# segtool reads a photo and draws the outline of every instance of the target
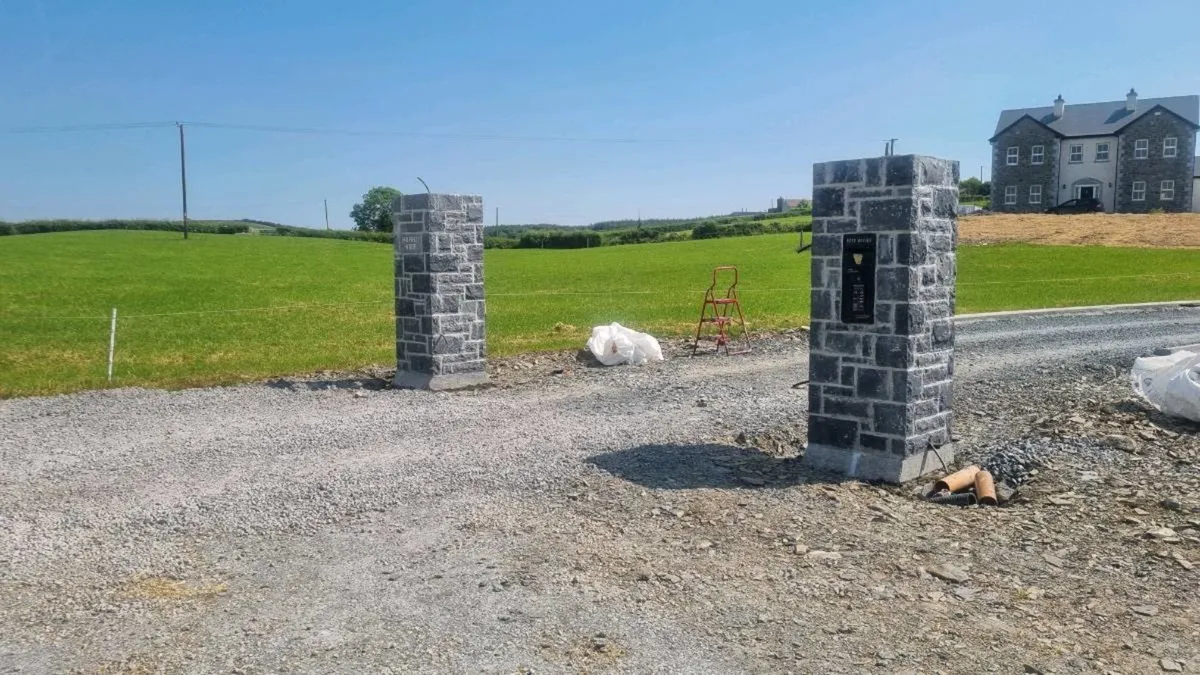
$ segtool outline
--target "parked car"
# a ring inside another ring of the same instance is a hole
[[[1045,213],[1052,214],[1073,214],[1103,212],[1103,206],[1096,198],[1078,198],[1069,200],[1058,205],[1046,209]]]

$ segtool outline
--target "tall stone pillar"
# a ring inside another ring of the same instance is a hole
[[[942,467],[953,459],[951,440],[955,289],[959,163],[922,156],[907,155],[814,164],[809,410],[806,464],[856,478],[902,482]]]
[[[397,387],[442,390],[486,383],[485,312],[483,268],[483,221],[482,198],[478,196],[437,194],[413,194],[399,197],[392,204],[394,229],[397,369],[394,383]]]

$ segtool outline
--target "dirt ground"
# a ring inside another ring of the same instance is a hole
[[[1053,245],[1091,245],[1132,247],[1183,248],[1200,247],[1200,213],[1177,214],[1086,214],[1078,215],[1008,214],[974,215],[961,217],[959,221],[960,243],[973,244],[1008,242],[1020,242]]]
[[[960,462],[984,460],[995,447],[1035,445],[1049,453],[1035,476],[1005,508],[937,506],[918,499],[911,487],[873,485],[815,473],[797,461],[805,435],[807,336],[801,331],[758,341],[749,356],[687,358],[683,342],[665,344],[671,359],[639,368],[598,369],[567,354],[497,361],[493,387],[453,394],[388,390],[383,379],[282,380],[260,385],[165,392],[129,389],[0,402],[0,668],[0,672],[255,673],[873,673],[945,675],[960,673],[1121,674],[1200,671],[1200,426],[1163,417],[1130,394],[1127,369],[1133,356],[1152,346],[1190,344],[1200,336],[1200,309],[1176,308],[1110,315],[1014,317],[963,322],[956,328],[956,442]]]

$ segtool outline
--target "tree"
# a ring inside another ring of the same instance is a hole
[[[361,202],[354,205],[350,213],[350,217],[356,224],[356,229],[362,231],[392,232],[393,227],[391,217],[392,201],[401,195],[400,191],[390,187],[382,186],[371,187],[364,195]]]
[[[991,184],[974,177],[970,177],[961,181],[959,186],[960,190],[960,196],[963,198],[980,198],[989,196]]]

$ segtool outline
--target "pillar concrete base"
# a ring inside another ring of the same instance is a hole
[[[436,375],[407,371],[397,371],[393,383],[396,388],[409,389],[420,389],[436,391],[459,389],[486,384],[488,380],[487,374],[483,372],[478,372],[454,374],[442,374]]]
[[[888,453],[863,450],[851,450],[827,445],[810,443],[805,451],[802,462],[807,466],[857,479],[886,481],[892,483],[902,483],[951,466],[955,452],[953,444],[944,445],[935,451],[929,450],[904,457]]]

